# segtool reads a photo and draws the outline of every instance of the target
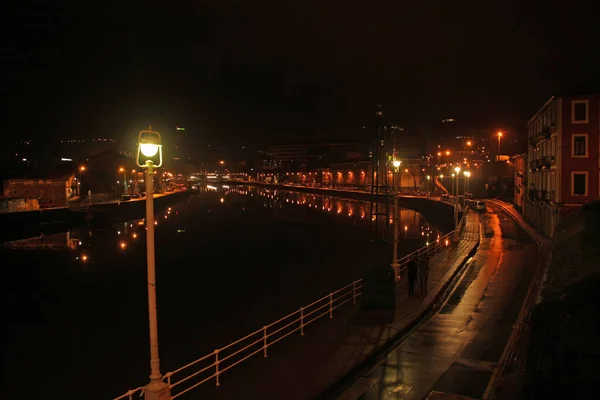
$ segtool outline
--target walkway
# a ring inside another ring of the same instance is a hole
[[[371,400],[390,399],[419,400],[425,398],[432,391],[447,394],[465,396],[460,398],[479,399],[486,398],[488,383],[504,358],[506,346],[513,334],[513,326],[518,323],[524,303],[528,297],[538,268],[535,262],[537,247],[535,243],[518,225],[515,221],[494,205],[491,211],[482,216],[485,235],[477,252],[462,274],[452,293],[437,313],[413,331],[381,360],[376,367],[364,374],[340,399],[347,400]],[[448,400],[455,397],[446,396]]]
[[[396,286],[396,310],[389,312],[366,312],[350,306],[335,311],[333,321],[324,318],[305,329],[306,336],[292,336],[270,350],[268,359],[256,356],[221,376],[221,387],[216,387],[210,382],[184,395],[181,399],[224,399],[241,398],[264,399],[309,399],[335,397],[339,385],[347,377],[376,361],[378,353],[383,352],[421,320],[437,307],[441,297],[458,269],[475,249],[479,242],[479,214],[468,212],[461,241],[455,246],[448,247],[437,254],[431,259],[429,290],[425,296],[418,294],[408,297],[406,279]]]

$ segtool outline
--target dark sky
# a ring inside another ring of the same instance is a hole
[[[594,2],[502,1],[311,1],[166,1],[159,7],[148,6],[149,1],[92,2],[99,5],[75,5],[82,2],[34,6],[19,2],[2,12],[3,134],[37,138],[42,134],[70,137],[110,136],[116,138],[130,137],[149,123],[162,131],[184,125],[202,142],[270,143],[293,139],[356,139],[365,134],[359,127],[371,123],[376,104],[384,104],[387,119],[406,127],[408,132],[430,134],[440,119],[451,116],[479,127],[521,132],[527,119],[555,91],[589,79],[599,72],[597,7]]]

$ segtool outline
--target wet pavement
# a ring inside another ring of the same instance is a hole
[[[468,213],[461,241],[455,245],[449,245],[432,257],[429,276],[429,291],[424,297],[417,290],[415,295],[408,296],[406,279],[396,286],[396,309],[390,312],[370,311],[360,311],[360,296],[356,306],[349,305],[334,311],[333,319],[324,318],[305,329],[305,336],[292,335],[269,350],[268,359],[256,355],[221,376],[219,388],[211,381],[194,389],[181,398],[192,399],[224,399],[241,398],[264,399],[297,399],[334,398],[355,374],[355,370],[361,371],[377,353],[383,352],[396,340],[410,330],[411,326],[429,313],[460,267],[477,246],[480,237],[479,216],[474,213]]]
[[[484,237],[477,253],[464,271],[461,279],[439,312],[412,332],[374,368],[362,377],[342,395],[339,399],[423,399],[433,391],[476,398],[482,398],[510,336],[537,267],[538,252],[536,244],[516,222],[496,205],[488,205],[488,212],[483,215]]]

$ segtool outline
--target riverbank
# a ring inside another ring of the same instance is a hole
[[[452,231],[454,228],[454,221],[453,208],[451,204],[440,201],[435,197],[430,198],[415,196],[399,196],[398,201],[399,207],[413,210],[418,212],[424,216],[430,223],[445,233]],[[238,185],[244,185],[266,187],[278,190],[284,190],[347,198],[358,200],[379,202],[393,204],[393,196],[386,196],[382,194],[372,194],[368,192],[325,188],[308,187],[300,186],[277,184],[268,184],[260,182],[237,182]]]
[[[88,225],[102,225],[117,222],[145,218],[145,198],[126,201],[99,203],[93,204],[88,207],[62,207],[6,213],[0,213],[0,242],[22,239],[52,233],[60,232],[70,228]],[[187,199],[192,192],[185,191],[154,195],[154,202],[155,212],[160,213],[170,205]]]

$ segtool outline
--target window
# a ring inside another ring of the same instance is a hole
[[[586,134],[573,134],[572,137],[572,157],[577,158],[584,158],[588,157],[587,143],[588,135]]]
[[[581,172],[572,172],[571,193],[574,196],[587,196],[587,188],[588,172],[583,171]]]
[[[572,123],[588,123],[588,100],[573,100],[572,103]]]

